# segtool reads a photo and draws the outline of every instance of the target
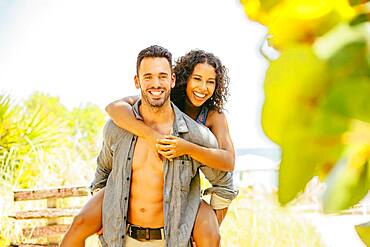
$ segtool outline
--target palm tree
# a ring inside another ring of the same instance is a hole
[[[15,105],[9,95],[0,95],[0,171],[1,177],[0,182],[5,182],[13,186],[27,187],[32,185],[39,169],[42,168],[38,164],[42,154],[51,150],[55,147],[59,145],[62,140],[65,139],[65,130],[66,122],[60,118],[56,118],[44,111],[41,105],[36,105],[32,110],[20,105]]]

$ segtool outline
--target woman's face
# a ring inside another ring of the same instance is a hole
[[[216,86],[216,73],[214,67],[206,63],[198,63],[195,67],[187,82],[186,92],[188,99],[194,106],[198,107],[204,104],[213,94],[215,90]]]

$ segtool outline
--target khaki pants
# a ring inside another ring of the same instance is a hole
[[[164,247],[165,245],[165,240],[153,240],[143,241],[139,241],[135,239],[130,237],[131,236],[126,235],[125,238],[125,246],[128,247]]]

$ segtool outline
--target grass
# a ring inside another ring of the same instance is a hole
[[[242,189],[240,194],[231,205],[228,213],[224,221],[221,226],[222,242],[222,246],[275,247],[287,246],[291,247],[295,246],[304,247],[319,247],[324,245],[320,236],[312,224],[302,217],[303,215],[289,208],[283,208],[278,205],[275,193],[261,194],[246,189]]]

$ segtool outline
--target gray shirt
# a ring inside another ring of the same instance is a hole
[[[233,188],[232,173],[220,171],[205,166],[185,154],[170,161],[166,159],[163,163],[164,181],[163,201],[164,205],[164,229],[166,241],[166,246],[190,246],[190,238],[200,201],[200,182],[198,169],[199,167],[212,185],[205,193],[214,193],[226,199],[234,199],[238,192]],[[90,189],[106,188],[103,203],[103,234],[100,239],[103,246],[118,247],[124,246],[124,239],[126,235],[126,228],[133,155],[137,136],[116,126],[110,119],[104,127],[103,136],[103,147],[97,159],[98,164],[95,177]],[[173,124],[173,134],[198,145],[217,148],[217,141],[213,134],[204,126],[197,123],[172,104],[175,115],[175,120]],[[140,100],[132,108],[137,119],[142,119],[139,114],[139,108]]]

